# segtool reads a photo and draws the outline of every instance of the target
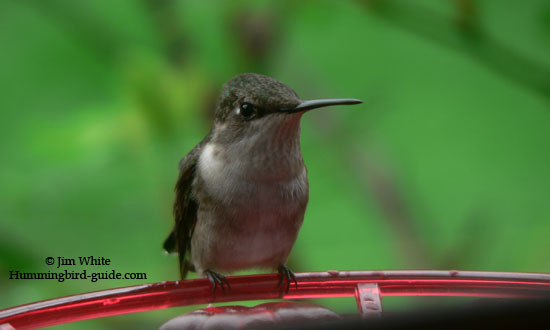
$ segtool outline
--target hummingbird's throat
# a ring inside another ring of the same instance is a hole
[[[265,180],[275,179],[279,180],[293,177],[302,172],[304,165],[300,149],[300,115],[293,115],[282,114],[275,116],[268,116],[250,122],[239,139],[218,144],[215,139],[208,145],[206,158],[210,164],[217,164],[218,168],[222,167],[236,175],[244,175],[250,178]],[[218,124],[215,129],[215,135],[223,135],[225,130],[231,129],[223,124]]]

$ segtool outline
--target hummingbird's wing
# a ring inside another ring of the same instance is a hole
[[[198,201],[192,196],[192,186],[195,176],[195,172],[202,147],[211,139],[209,134],[197,145],[180,161],[179,168],[179,176],[175,188],[176,195],[173,207],[173,211],[175,220],[175,226],[164,242],[163,247],[168,252],[178,252],[180,264],[180,271],[182,279],[185,277],[188,270],[194,270],[192,265],[186,258],[186,252],[190,246],[191,238],[197,218]]]

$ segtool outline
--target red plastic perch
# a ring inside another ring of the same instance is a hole
[[[360,288],[368,284],[377,285],[375,292],[381,296],[456,296],[514,298],[535,298],[550,297],[550,274],[459,271],[329,271],[325,272],[295,274],[298,281],[298,290],[292,285],[288,294],[283,294],[277,287],[279,280],[278,274],[255,275],[227,277],[232,289],[224,295],[219,289],[213,296],[210,282],[206,279],[164,282],[98,291],[42,301],[0,310],[0,329],[9,329],[10,324],[15,329],[31,329],[88,319],[179,306],[184,306],[220,302],[272,299],[292,299],[342,297],[354,297],[359,300]]]

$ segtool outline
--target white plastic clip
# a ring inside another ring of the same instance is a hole
[[[381,316],[382,310],[382,306],[379,287],[377,283],[359,283],[356,288],[356,296],[357,304],[359,311],[363,317],[367,318],[372,317],[377,317]]]

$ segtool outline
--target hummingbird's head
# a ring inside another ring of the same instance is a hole
[[[216,120],[225,122],[234,120],[243,122],[247,122],[277,113],[283,108],[292,108],[302,103],[296,92],[286,85],[271,77],[253,73],[245,73],[238,75],[224,85],[223,91],[219,98],[216,113]]]
[[[245,73],[238,75],[224,85],[223,91],[218,100],[215,116],[214,139],[220,142],[235,142],[245,137],[270,132],[280,131],[280,128],[292,126],[299,130],[299,119],[305,111],[330,105],[353,104],[362,103],[362,101],[354,99],[330,99],[302,101],[294,90],[281,82],[271,77],[254,73]]]

